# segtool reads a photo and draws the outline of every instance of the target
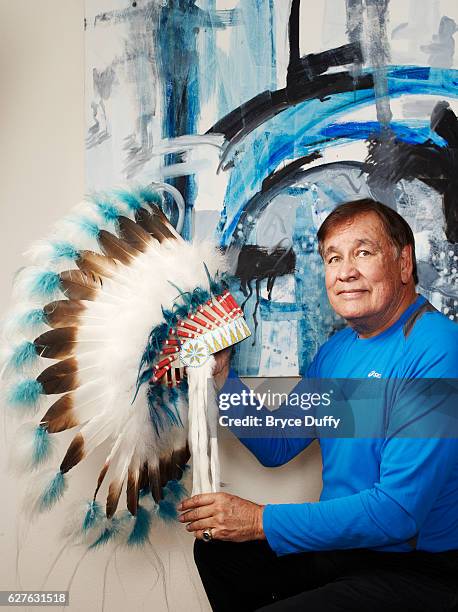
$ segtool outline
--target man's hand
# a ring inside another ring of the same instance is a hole
[[[230,365],[230,359],[232,351],[232,347],[229,347],[214,354],[213,356],[216,362],[215,366],[213,370],[213,376],[217,389],[221,390],[225,383],[229,373]]]
[[[240,542],[265,539],[262,523],[263,506],[227,493],[211,493],[196,495],[182,501],[178,506],[178,510],[186,511],[178,519],[184,523],[188,523],[187,530],[193,532],[196,538],[201,539],[203,530],[211,528],[213,539]]]

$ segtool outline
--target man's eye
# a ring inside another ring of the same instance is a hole
[[[365,257],[372,254],[369,251],[365,250],[360,250],[357,252],[357,256],[360,257]]]
[[[328,264],[332,264],[337,262],[339,259],[339,257],[337,256],[333,256],[328,259]]]

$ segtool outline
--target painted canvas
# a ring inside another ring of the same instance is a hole
[[[286,376],[302,374],[318,346],[342,324],[329,308],[323,287],[322,266],[316,247],[316,231],[324,217],[340,202],[372,196],[399,211],[412,226],[416,239],[421,293],[454,321],[458,316],[458,103],[458,75],[455,52],[458,4],[453,0],[242,0],[86,0],[87,189],[107,189],[117,185],[157,183],[163,194],[165,210],[184,237],[214,236],[232,254],[236,279],[231,289],[243,306],[254,337],[239,346],[233,364],[241,375]]]

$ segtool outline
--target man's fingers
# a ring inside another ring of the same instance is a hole
[[[216,493],[210,493],[206,494],[199,494],[194,496],[190,498],[184,499],[177,507],[180,511],[184,510],[188,510],[202,506],[208,505],[212,504],[215,500]]]
[[[187,524],[186,529],[189,531],[203,531],[204,529],[208,529],[212,527],[210,527],[208,519],[200,519],[202,520],[198,520],[191,522],[188,526]]]
[[[201,519],[205,519],[211,517],[213,513],[213,507],[211,504],[206,506],[201,506],[197,508],[187,511],[180,515],[179,520],[181,522],[187,522],[196,521]]]

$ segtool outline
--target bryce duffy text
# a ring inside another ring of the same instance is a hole
[[[301,417],[294,417],[284,418],[271,415],[257,416],[249,415],[239,418],[230,417],[227,415],[219,415],[219,424],[223,427],[241,427],[245,428],[258,427],[268,427],[284,429],[289,428],[314,427],[325,427],[337,429],[341,421],[341,418],[336,418],[330,415],[328,415],[318,418],[308,415]]]

